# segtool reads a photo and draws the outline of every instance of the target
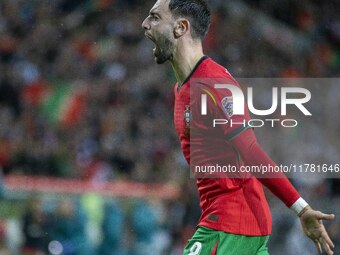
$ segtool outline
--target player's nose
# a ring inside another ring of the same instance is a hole
[[[148,21],[148,18],[146,18],[142,23],[142,28],[145,30],[149,30],[150,29],[150,25]]]

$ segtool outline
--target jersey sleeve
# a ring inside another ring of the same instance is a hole
[[[218,119],[222,125],[218,124],[223,131],[224,137],[230,142],[240,135],[246,130],[250,128],[248,124],[250,117],[244,94],[241,88],[237,82],[232,78],[224,78],[222,79],[216,79],[212,80],[211,84],[211,89],[215,96],[215,100],[208,100],[208,107],[214,119]],[[241,110],[241,113],[235,112],[236,108]],[[228,86],[228,88],[224,88],[224,86]]]
[[[246,165],[257,166],[276,166],[275,162],[269,158],[269,157],[258,144],[253,130],[249,129],[240,135],[232,141],[232,145],[239,151],[243,160]],[[296,201],[300,198],[299,194],[290,182],[283,172],[275,172],[274,174],[270,174],[258,176],[255,175],[262,184],[264,185],[287,206],[291,208]]]

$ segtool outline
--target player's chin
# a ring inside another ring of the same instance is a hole
[[[165,51],[162,49],[158,47],[156,47],[153,51],[154,59],[157,64],[162,64],[169,60],[170,60],[170,54],[169,54]]]
[[[157,64],[162,64],[169,60],[169,58],[162,56],[160,56],[154,55],[154,59]]]
[[[159,57],[154,57],[154,61],[158,64],[162,64],[166,62],[166,60],[158,58]]]

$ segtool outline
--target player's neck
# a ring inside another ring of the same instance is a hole
[[[170,62],[171,62],[172,66],[178,82],[180,84],[188,77],[200,59],[204,56],[202,47],[201,43],[190,43],[192,44],[183,45],[183,44],[178,47],[174,53],[172,58]]]

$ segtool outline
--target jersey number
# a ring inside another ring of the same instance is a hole
[[[190,253],[187,255],[199,255],[202,249],[202,244],[199,242],[195,242],[191,248],[190,249]]]

